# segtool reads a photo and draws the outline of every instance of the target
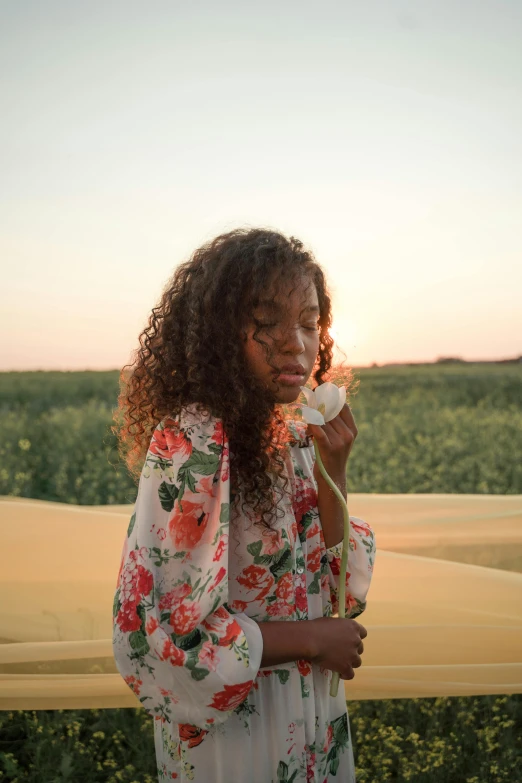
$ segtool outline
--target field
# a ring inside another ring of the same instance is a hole
[[[522,365],[443,364],[412,367],[359,369],[356,373],[361,386],[350,403],[360,432],[348,466],[348,492],[522,494]],[[133,503],[137,489],[118,458],[115,438],[109,429],[118,391],[117,372],[49,373],[0,373],[0,494],[87,505]],[[493,783],[522,781],[522,699],[518,696],[475,697],[352,702],[349,708],[359,783],[414,781],[418,783]],[[0,712],[0,781],[48,783],[67,781],[143,783],[156,780],[152,721],[143,710]]]

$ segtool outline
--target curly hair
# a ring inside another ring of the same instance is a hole
[[[231,494],[234,500],[241,489],[243,507],[253,511],[259,522],[267,528],[278,514],[277,487],[286,484],[284,458],[285,447],[293,440],[285,423],[294,409],[290,406],[277,406],[275,399],[249,371],[240,335],[247,322],[256,324],[254,340],[260,328],[253,316],[253,311],[267,289],[278,290],[281,284],[305,280],[315,284],[319,305],[319,350],[312,374],[317,385],[329,379],[332,365],[331,301],[322,269],[299,240],[265,228],[238,228],[218,236],[197,249],[187,261],[178,266],[165,287],[158,305],[153,308],[147,325],[139,337],[140,348],[135,351],[133,363],[124,366],[120,374],[120,391],[113,430],[118,437],[120,454],[136,482],[154,430],[163,417],[179,415],[183,406],[194,403],[198,411],[204,410],[221,419],[230,445]],[[350,382],[353,378],[351,370],[340,373],[338,365],[336,376]]]

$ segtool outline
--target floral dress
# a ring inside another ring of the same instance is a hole
[[[228,441],[219,418],[197,413],[195,406],[187,406],[179,418],[165,417],[154,430],[140,478],[137,498],[126,536],[114,601],[113,650],[118,671],[153,719],[158,780],[194,781],[200,783],[318,783],[355,781],[354,760],[343,680],[334,699],[329,693],[332,672],[305,660],[259,668],[264,644],[258,622],[275,621],[300,622],[337,613],[342,543],[326,550],[317,505],[317,487],[313,474],[314,450],[300,422],[288,422],[293,439],[287,447],[286,464],[293,496],[280,502],[285,512],[270,531],[253,524],[252,514],[229,526],[231,496]],[[352,516],[346,592],[346,616],[356,617],[364,610],[374,562],[375,542],[373,531],[364,521]]]

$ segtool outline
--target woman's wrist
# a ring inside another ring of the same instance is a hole
[[[261,662],[261,668],[299,660],[306,660],[313,662],[319,653],[319,641],[317,637],[316,627],[313,620],[301,620],[299,621],[270,621],[258,623],[263,639],[263,652]]]

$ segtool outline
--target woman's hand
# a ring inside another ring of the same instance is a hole
[[[307,431],[316,441],[326,471],[334,482],[342,487],[346,479],[346,469],[347,461],[358,431],[349,405],[345,404],[338,415],[333,419],[323,425],[307,424]],[[317,462],[314,466],[314,476],[318,482],[320,474]]]
[[[353,679],[355,675],[354,670],[362,665],[361,656],[364,650],[363,640],[367,635],[367,629],[356,620],[345,618],[322,617],[309,621],[310,629],[311,652],[310,661],[334,672],[338,672],[341,679]]]

